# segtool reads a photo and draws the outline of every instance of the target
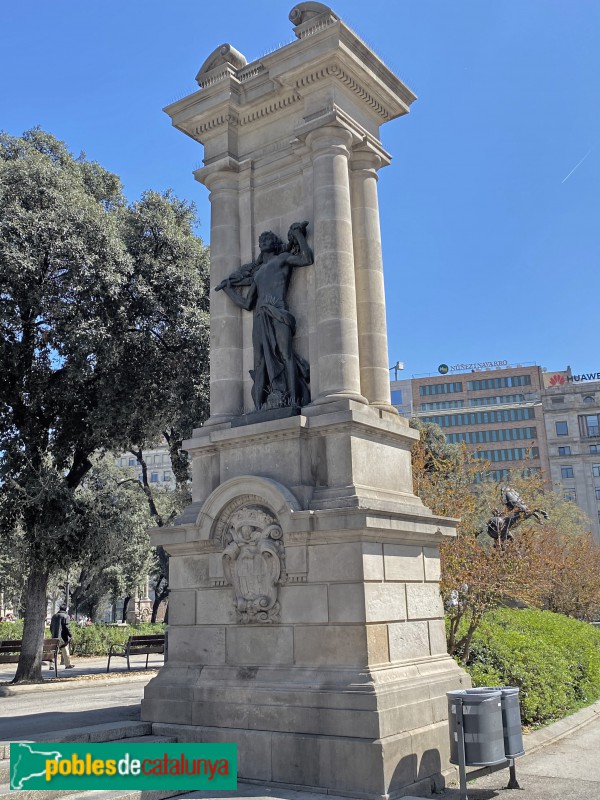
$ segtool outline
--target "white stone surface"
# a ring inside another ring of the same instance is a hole
[[[405,585],[401,583],[384,583],[380,584],[368,583],[364,585],[366,616],[366,622],[396,621],[406,619],[406,604]]]
[[[281,607],[281,623],[328,623],[328,604],[327,585],[315,585],[299,584],[283,586],[279,589],[279,600]]]
[[[439,582],[441,575],[441,571],[439,550],[436,548],[429,548],[425,547],[423,549],[425,572],[425,581],[434,581]]]
[[[201,625],[212,624],[236,624],[236,620],[233,591],[231,586],[220,588],[213,588],[196,590],[196,615],[197,623]]]
[[[421,547],[404,545],[384,544],[383,548],[384,558],[385,580],[390,581],[423,581],[424,577],[424,571],[422,549]]]
[[[365,593],[363,583],[344,584],[340,583],[334,583],[329,585],[329,620],[333,623],[342,623],[361,622],[365,621]]]
[[[368,581],[372,580],[376,581],[380,581],[384,580],[383,545],[378,542],[365,542],[362,544],[363,560],[363,574],[364,580]]]
[[[439,618],[443,617],[443,606],[438,584],[406,584],[407,602],[407,614],[409,619],[416,619]]]
[[[430,655],[428,625],[426,621],[420,622],[412,622],[396,623],[388,625],[390,652],[390,658],[392,662],[397,661],[405,661],[414,658],[420,658]]]
[[[229,626],[226,630],[226,658],[228,664],[244,666],[285,664],[292,664],[294,659],[293,627],[273,625],[267,626],[247,625],[245,626]]]
[[[194,625],[196,622],[196,593],[192,590],[172,590],[169,596],[169,626],[184,625]]]

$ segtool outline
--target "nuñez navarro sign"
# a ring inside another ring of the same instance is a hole
[[[490,361],[470,363],[460,363],[455,365],[449,366],[445,364],[441,364],[438,368],[438,371],[442,374],[447,374],[449,372],[472,370],[482,370],[494,368],[504,367],[508,366],[508,360],[497,360],[495,361]]]

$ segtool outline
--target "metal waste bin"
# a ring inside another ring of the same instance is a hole
[[[450,741],[450,763],[459,764],[459,737],[464,737],[465,766],[490,766],[506,762],[503,728],[501,690],[481,690],[470,694],[467,689],[447,692]]]
[[[524,755],[524,751],[519,701],[519,687],[479,687],[467,690],[467,694],[488,693],[492,691],[500,691],[505,755],[507,759],[513,759]]]

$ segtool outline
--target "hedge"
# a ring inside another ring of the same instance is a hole
[[[110,626],[102,624],[97,624],[81,627],[72,622],[70,627],[73,635],[73,654],[80,656],[102,656],[107,655],[111,644],[123,644],[130,635],[154,634],[163,633],[165,629],[164,624],[155,624],[145,623],[133,626],[129,625]],[[21,639],[23,622],[20,620],[13,623],[7,622],[0,623],[0,639]],[[49,637],[50,633],[47,627],[45,635]]]
[[[600,631],[588,623],[550,612],[527,609],[500,609],[487,615],[473,637],[467,669],[472,678],[474,686],[515,686],[520,688],[521,714],[524,725],[540,725],[562,717],[600,698]]]

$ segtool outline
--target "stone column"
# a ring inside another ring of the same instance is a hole
[[[373,151],[364,149],[354,152],[351,162],[351,188],[354,254],[356,288],[361,391],[371,404],[395,412],[391,402],[390,391],[383,269],[377,187],[377,170],[382,164],[381,158]]]
[[[216,292],[215,287],[241,265],[239,226],[238,173],[231,168],[208,173],[205,169],[198,171],[195,176],[210,190],[211,215],[210,326],[210,420],[205,424],[209,425],[227,421],[240,413],[243,406],[243,363],[242,310],[222,291]]]
[[[341,127],[330,125],[309,133],[306,140],[313,153],[314,244],[316,285],[318,359],[318,395],[312,403],[325,403],[346,397],[367,403],[360,390],[360,373],[352,233],[352,221],[348,162],[352,137],[350,132]]]

